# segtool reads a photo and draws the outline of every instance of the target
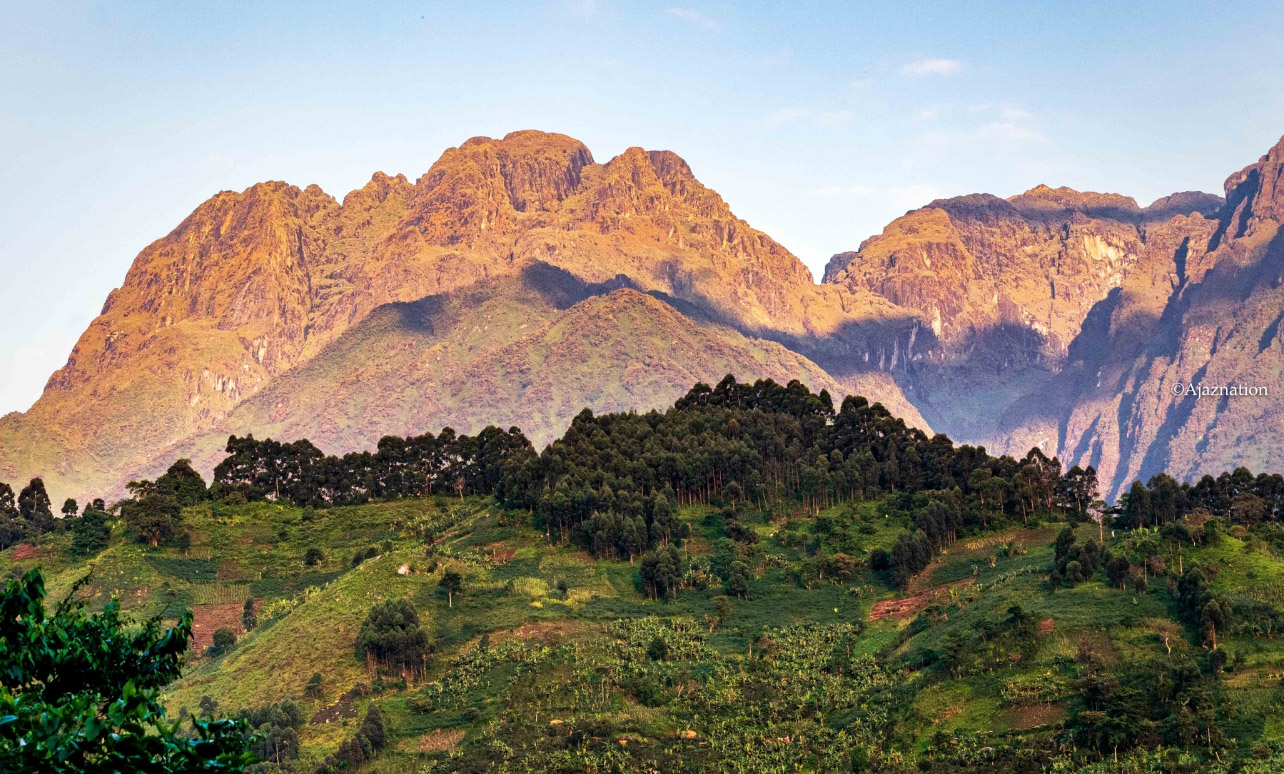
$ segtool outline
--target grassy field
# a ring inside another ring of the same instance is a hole
[[[850,582],[800,585],[786,571],[823,535],[839,534],[858,558],[891,545],[908,522],[882,503],[863,503],[815,513],[777,511],[752,517],[762,557],[745,600],[735,600],[725,620],[716,620],[720,583],[686,590],[673,601],[651,601],[641,590],[635,563],[597,560],[571,545],[550,545],[524,514],[504,513],[489,500],[440,498],[321,510],[264,504],[203,506],[185,511],[193,542],[187,551],[142,547],[117,533],[108,549],[90,560],[67,559],[69,535],[56,533],[21,560],[12,548],[0,557],[11,573],[40,564],[56,601],[88,573],[82,595],[94,606],[116,596],[134,616],[173,619],[185,608],[195,609],[197,628],[231,624],[241,637],[231,652],[213,659],[195,652],[181,680],[164,695],[170,713],[195,712],[205,699],[226,713],[290,698],[324,722],[306,722],[299,733],[302,753],[293,770],[310,772],[347,737],[371,702],[382,709],[391,740],[372,772],[453,771],[503,746],[510,769],[537,753],[550,767],[588,762],[604,771],[627,760],[668,768],[722,759],[734,745],[746,771],[787,765],[803,770],[835,770],[823,752],[864,738],[889,747],[902,762],[925,758],[942,732],[963,745],[1055,734],[1081,700],[1075,684],[1084,651],[1115,669],[1204,651],[1180,617],[1167,584],[1157,581],[1145,592],[1112,588],[1101,576],[1072,588],[1054,588],[1046,581],[1059,524],[1039,524],[958,540],[900,593],[890,588],[887,574],[860,568]],[[1230,725],[1240,747],[1284,742],[1279,710],[1284,650],[1273,638],[1229,637],[1222,643],[1230,658],[1221,688],[1243,711]],[[357,634],[372,605],[391,599],[410,599],[436,652],[423,679],[373,694],[376,676],[353,652]],[[953,633],[975,632],[1006,615],[1016,605],[1038,620],[1037,645],[1026,655],[965,675],[953,676],[936,662]],[[1227,535],[1213,546],[1186,546],[1180,560],[1217,566],[1217,587],[1269,600],[1284,573],[1284,561],[1264,541]],[[697,561],[716,561],[726,542],[708,508],[685,508],[680,515],[696,532],[685,551]],[[936,596],[908,613],[869,621],[873,605],[930,593]],[[463,575],[463,592],[450,604],[437,586],[447,569]],[[252,598],[260,614],[257,628],[241,632],[239,611]],[[305,685],[315,672],[324,679],[320,698],[305,698]],[[827,665],[841,648],[848,671],[836,678]],[[659,662],[647,654],[658,637],[673,655]],[[820,741],[804,756],[792,740],[803,737]],[[1079,527],[1080,540],[1096,537],[1095,527]],[[320,551],[319,563],[304,562],[310,548]],[[354,566],[353,554],[375,554]],[[889,741],[876,728],[895,728]]]

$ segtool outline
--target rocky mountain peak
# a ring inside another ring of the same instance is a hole
[[[1284,137],[1256,162],[1233,174],[1225,181],[1226,204],[1222,219],[1228,229],[1238,236],[1243,236],[1259,223],[1266,221],[1278,223],[1284,221]]]
[[[1077,212],[1088,216],[1125,220],[1136,218],[1141,209],[1132,197],[1111,193],[1083,192],[1066,187],[1053,188],[1041,184],[1021,194],[1007,199],[1025,216],[1031,218],[1065,217],[1066,212]]]
[[[1225,202],[1223,198],[1214,194],[1196,191],[1177,192],[1157,199],[1143,210],[1143,217],[1148,222],[1165,221],[1177,216],[1196,214],[1206,217],[1216,216]]]
[[[582,169],[593,163],[592,155],[583,143],[565,135],[528,130],[509,133],[501,140],[475,136],[456,149],[449,149],[416,184],[419,189],[430,191],[453,176],[474,177],[500,187],[507,193],[511,208],[520,212],[550,210],[579,187]]]
[[[1003,362],[1059,363],[1090,309],[1135,269],[1144,254],[1147,235],[1141,225],[1160,222],[1179,215],[1212,213],[1220,209],[1221,198],[1191,191],[1162,198],[1143,211],[1131,197],[1040,185],[1006,200],[983,193],[937,200],[890,223],[881,234],[866,241],[858,251],[835,255],[826,267],[824,281],[873,292],[903,306],[918,310],[949,350],[983,356],[996,347],[1004,352]]]
[[[390,176],[381,171],[372,174],[371,180],[363,187],[350,192],[343,198],[343,207],[347,207],[381,203],[396,193],[408,193],[412,188],[406,177],[400,173],[394,176]]]

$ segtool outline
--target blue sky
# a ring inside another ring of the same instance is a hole
[[[983,191],[1009,197],[1040,183],[1131,194],[1144,204],[1173,190],[1220,190],[1225,176],[1255,160],[1284,134],[1284,60],[1278,55],[1284,12],[1281,1],[1234,3],[729,3],[536,0],[526,3],[413,3],[371,10],[354,3],[9,3],[0,10],[0,260],[0,412],[27,409],[143,246],[166,233],[210,194],[268,179],[318,185],[339,198],[378,170],[418,177],[447,148],[471,137],[533,127],[577,136],[603,162],[631,145],[675,151],[744,218],[798,254],[817,274],[832,253],[854,248],[893,218],[934,198]]]

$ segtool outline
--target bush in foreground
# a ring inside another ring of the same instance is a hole
[[[165,685],[179,677],[181,661],[191,634],[192,616],[187,611],[175,627],[163,630],[157,617],[132,630],[121,616],[118,602],[113,601],[99,614],[87,614],[82,603],[64,601],[51,614],[46,611],[43,577],[34,569],[19,580],[9,581],[0,597],[0,770],[54,773],[113,771],[244,773],[255,761],[248,748],[244,725],[230,720],[192,720],[192,735],[179,734],[179,723],[167,724],[156,694]]]

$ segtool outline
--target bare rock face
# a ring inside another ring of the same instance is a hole
[[[1133,482],[1164,470],[1188,480],[1244,465],[1257,472],[1284,469],[1284,355],[1279,334],[1284,307],[1284,239],[1281,235],[1283,140],[1262,159],[1227,179],[1225,199],[1195,192],[1173,194],[1141,210],[1128,198],[1040,187],[1005,202],[980,195],[940,201],[896,221],[855,253],[837,257],[828,273],[830,281],[866,286],[939,322],[944,349],[940,359],[915,370],[907,392],[934,427],[960,440],[984,443],[993,451],[1020,455],[1036,445],[1065,464],[1096,465],[1106,496],[1114,497]],[[1196,397],[1180,393],[1190,384],[1217,390],[1239,386],[1265,391],[1267,395]],[[1008,359],[978,358],[982,331],[1002,332],[997,350]],[[985,395],[984,411],[968,396]],[[1027,358],[1012,357],[1028,345]],[[925,269],[929,259],[941,274]]]
[[[918,316],[869,293],[815,286],[803,264],[780,245],[736,217],[719,195],[700,184],[684,161],[673,153],[633,148],[600,165],[581,142],[562,135],[526,131],[496,139],[477,137],[449,150],[416,182],[379,173],[340,203],[314,186],[303,189],[274,182],[216,195],[141,254],[31,411],[0,419],[0,481],[43,475],[53,491],[78,496],[119,490],[127,471],[143,470],[181,445],[224,431],[237,408],[277,380],[321,356],[348,331],[383,307],[446,296],[547,266],[601,292],[621,287],[662,299],[628,316],[585,317],[585,326],[627,325],[662,308],[679,318],[717,327],[704,341],[749,335],[759,355],[708,360],[710,364],[760,364],[739,376],[786,374],[784,366],[766,368],[772,340],[844,365],[835,371],[842,384],[874,388],[871,398],[910,408],[891,379],[866,374],[903,366],[922,353]],[[437,404],[408,427],[391,413],[401,384],[365,382],[364,391],[385,399],[347,407],[366,416],[338,418],[324,406],[331,396],[319,389],[310,401],[284,394],[269,412],[278,428],[309,430],[345,449],[383,433],[437,430],[445,418],[481,420]],[[652,374],[628,373],[641,388],[619,396],[619,407],[652,406],[705,370],[664,366]],[[496,413],[543,438],[582,406],[546,407],[528,393],[518,396],[518,413]],[[439,387],[479,366],[480,349],[464,347],[427,383]],[[312,415],[333,417],[333,427],[365,427],[351,432],[283,421]],[[598,394],[615,375],[605,371],[575,396]],[[345,360],[335,379],[356,378],[352,360]],[[623,337],[602,339],[618,349],[631,334],[625,327]]]
[[[303,190],[281,183],[263,183],[239,195],[224,191],[202,205],[170,234],[139,254],[121,287],[110,294],[101,315],[79,341],[65,367],[54,374],[48,382],[51,390],[66,391],[91,381],[135,356],[149,333],[172,326],[207,324],[220,331],[237,331],[248,338],[247,354],[270,374],[289,366],[303,343],[310,293],[307,265],[320,254],[321,246],[314,236],[311,221],[334,209],[335,202],[315,187]]]
[[[1218,199],[1205,195],[1178,194],[1142,211],[1130,197],[1040,186],[1008,200],[982,194],[939,200],[899,218],[853,253],[838,254],[830,262],[823,281],[876,293],[899,305],[917,310],[942,342],[947,358],[962,359],[980,350],[999,355],[1000,362],[1058,367],[1091,309],[1129,276],[1141,258],[1147,238],[1147,212],[1204,212]]]
[[[1141,207],[1128,197],[1041,186],[1006,200],[982,194],[939,200],[897,219],[855,251],[833,257],[819,286],[787,249],[742,220],[673,153],[632,148],[602,164],[573,137],[518,131],[501,139],[477,137],[449,150],[416,182],[380,173],[339,202],[317,188],[269,182],[211,197],[168,235],[145,248],[30,412],[0,418],[0,481],[43,476],[56,497],[106,494],[182,454],[209,464],[230,431],[311,438],[333,451],[364,447],[382,435],[511,422],[541,441],[556,434],[585,404],[598,411],[664,406],[696,379],[713,380],[729,369],[741,377],[801,378],[815,388],[864,394],[917,424],[1015,455],[1037,446],[1065,462],[1097,465],[1109,494],[1162,468],[1189,478],[1241,464],[1260,469],[1284,467],[1278,399],[1189,399],[1172,393],[1174,383],[1255,384],[1283,396],[1280,328],[1284,297],[1282,145],[1226,181],[1226,198],[1186,191]]]
[[[1071,361],[1057,387],[1065,393],[1059,442],[1066,463],[1096,463],[1111,495],[1123,490],[1134,480],[1165,471],[1188,480],[1245,465],[1256,473],[1284,469],[1284,348],[1279,325],[1284,313],[1284,238],[1280,231],[1284,210],[1284,188],[1279,183],[1284,160],[1284,139],[1260,160],[1226,180],[1226,206],[1215,221],[1196,215],[1172,220],[1153,233],[1147,276],[1136,275],[1098,309],[1071,351]],[[1215,389],[1238,386],[1265,391],[1264,395],[1193,396],[1182,392],[1183,384]],[[1012,428],[1031,427],[1033,411],[1013,413]]]

